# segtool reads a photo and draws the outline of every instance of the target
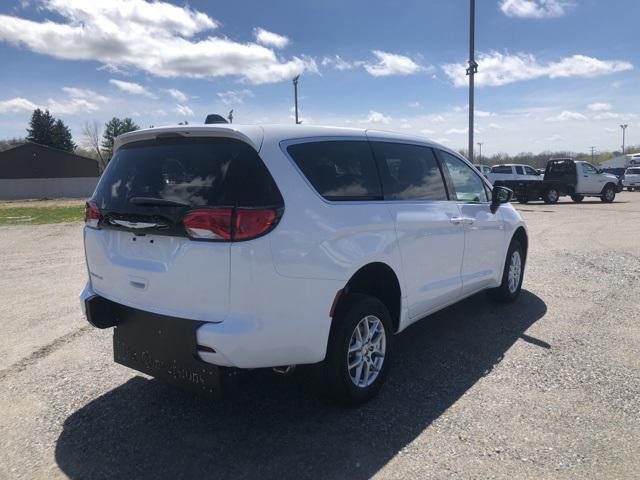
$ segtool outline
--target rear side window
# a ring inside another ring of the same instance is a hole
[[[384,186],[385,196],[395,200],[447,200],[447,195],[442,175],[433,151],[428,147],[406,144],[382,142],[372,142],[374,153],[381,167],[381,172]]]
[[[381,184],[371,149],[367,141],[321,141],[296,144],[288,146],[287,151],[302,172],[319,194],[328,200],[344,201],[349,200],[374,200],[382,198]]]
[[[495,166],[491,168],[491,172],[493,173],[500,174],[511,174],[512,170],[511,166]]]
[[[456,157],[444,151],[438,151],[442,161],[447,170],[457,200],[467,202],[487,202],[488,198],[484,183],[476,170],[472,168]]]
[[[281,206],[283,201],[277,186],[255,150],[244,142],[227,138],[172,138],[135,142],[124,146],[116,153],[102,176],[93,198],[100,209],[122,212],[139,212],[150,209],[149,204],[139,199],[158,199],[189,207],[228,206]]]

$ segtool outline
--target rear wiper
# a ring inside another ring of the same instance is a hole
[[[188,207],[191,206],[189,203],[159,198],[149,197],[132,197],[128,202],[135,205],[143,205],[166,206],[184,206]]]

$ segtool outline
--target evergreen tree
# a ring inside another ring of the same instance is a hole
[[[105,124],[105,128],[103,136],[102,146],[105,152],[105,156],[108,162],[110,160],[113,154],[113,147],[115,138],[120,135],[128,132],[137,130],[140,128],[131,118],[127,117],[123,119],[114,117]]]
[[[38,108],[33,113],[31,118],[29,127],[27,130],[27,140],[36,143],[48,146],[52,146],[53,140],[53,131],[55,120],[48,110],[44,111]]]
[[[73,152],[76,146],[73,141],[71,133],[69,129],[62,120],[58,119],[54,123],[52,131],[52,147],[62,150]]]
[[[26,140],[39,144],[67,151],[73,151],[75,147],[70,130],[62,120],[54,118],[48,110],[43,111],[38,108],[33,112],[27,132]]]

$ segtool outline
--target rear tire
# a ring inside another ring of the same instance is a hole
[[[602,192],[602,194],[600,198],[603,203],[612,203],[615,199],[616,193],[614,187],[611,185],[607,185]]]
[[[576,203],[580,203],[584,200],[584,196],[582,195],[575,194],[571,196],[571,199]]]
[[[509,247],[506,258],[503,273],[501,285],[494,289],[489,290],[490,296],[495,300],[500,302],[507,303],[515,301],[520,294],[523,280],[526,256],[526,252],[521,244],[518,240],[513,239]]]
[[[546,204],[554,204],[558,202],[560,196],[559,191],[555,188],[549,188],[549,189],[545,191],[543,199]]]
[[[334,319],[324,364],[324,378],[330,394],[333,399],[349,404],[362,404],[374,397],[383,385],[389,370],[393,344],[394,331],[390,315],[385,305],[375,297],[359,294],[349,294],[346,305],[338,312]]]

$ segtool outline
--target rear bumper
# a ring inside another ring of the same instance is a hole
[[[307,313],[306,317],[297,312],[292,308],[279,308],[279,315],[260,317],[250,314],[230,313],[223,322],[214,323],[167,316],[126,306],[97,295],[88,282],[80,296],[80,302],[87,321],[97,328],[111,328],[121,323],[123,311],[134,318],[143,317],[162,319],[172,319],[176,322],[189,322],[194,326],[195,343],[213,351],[197,351],[198,358],[206,363],[218,366],[244,368],[262,368],[286,365],[315,363],[324,360],[330,324],[327,307],[327,322],[320,322]],[[301,306],[309,306],[312,302],[301,302]],[[279,307],[278,303],[271,301],[272,306]],[[331,305],[328,298],[323,304]],[[287,314],[294,314],[295,318],[289,318]]]

